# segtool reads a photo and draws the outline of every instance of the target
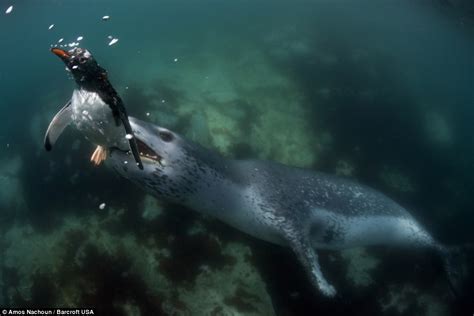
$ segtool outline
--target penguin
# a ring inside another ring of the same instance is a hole
[[[87,49],[76,47],[68,51],[55,47],[50,50],[63,61],[66,66],[66,70],[71,73],[77,85],[73,92],[72,97],[54,117],[50,123],[44,138],[44,146],[47,151],[51,151],[53,146],[66,127],[72,123],[88,140],[98,146],[92,155],[91,160],[94,164],[98,165],[107,158],[108,151],[111,147],[125,151],[131,151],[139,170],[144,168],[138,150],[137,145],[124,103],[108,79],[107,71],[101,67]]]

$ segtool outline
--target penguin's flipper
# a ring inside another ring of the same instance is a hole
[[[127,137],[131,151],[133,155],[139,169],[143,170],[143,166],[139,153],[138,148],[133,131],[130,124],[128,117],[125,111],[121,111],[120,114],[120,118],[124,126],[127,135],[129,135],[132,137]]]
[[[65,105],[54,117],[50,123],[46,132],[44,139],[44,146],[47,151],[51,151],[53,146],[65,128],[69,125],[72,120],[72,116],[71,101],[69,100]]]

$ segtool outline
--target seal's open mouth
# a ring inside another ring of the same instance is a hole
[[[155,161],[161,164],[162,158],[161,156],[137,137],[136,136],[136,141],[139,153],[141,158],[148,159],[154,161]]]

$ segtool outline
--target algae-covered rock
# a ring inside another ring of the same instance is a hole
[[[163,210],[161,205],[157,199],[150,195],[146,195],[143,202],[143,207],[142,218],[148,221],[154,220],[155,219],[162,214]]]
[[[403,173],[397,168],[385,166],[379,176],[385,185],[389,187],[394,190],[398,191],[402,193],[412,193],[416,191],[416,185],[414,181],[408,175]]]
[[[4,286],[3,275],[3,269],[0,269],[0,304],[1,306],[5,306],[5,297],[4,297],[2,289],[4,289],[5,285]],[[3,255],[3,250],[0,250],[0,251]],[[0,259],[0,263],[1,265],[1,261]]]
[[[149,103],[147,119],[162,126],[171,128],[191,140],[230,157],[237,157],[270,159],[294,166],[309,167],[317,163],[321,152],[324,148],[322,132],[318,130],[312,117],[315,113],[316,104],[311,107],[312,113],[308,113],[308,104],[300,87],[286,74],[272,64],[260,47],[249,46],[247,50],[227,52],[223,47],[215,47],[215,54],[197,51],[193,55],[193,62],[187,61],[179,64],[179,73],[173,68],[162,69],[159,74],[158,78],[149,76],[141,79],[148,81],[143,84],[142,92],[130,94],[131,103]],[[298,51],[304,51],[305,44],[301,42],[291,46]],[[169,116],[176,118],[173,122],[168,121]]]
[[[389,291],[386,296],[380,299],[379,303],[383,311],[385,312],[391,309],[395,310],[399,314],[404,313],[415,300],[414,298],[418,293],[417,289],[411,285],[398,285],[396,286],[391,286]]]
[[[355,168],[352,163],[346,160],[339,160],[337,163],[335,172],[336,174],[337,175],[349,177],[353,176]]]
[[[452,145],[454,140],[454,135],[453,128],[449,121],[447,117],[438,112],[432,110],[428,111],[424,114],[424,124],[426,139],[431,143],[436,146],[443,148],[447,146]]]
[[[22,184],[19,177],[19,173],[21,170],[23,162],[20,156],[15,156],[11,157],[0,159],[0,220],[18,213],[26,208],[26,203],[23,197]]]
[[[145,315],[150,313],[171,312],[186,315],[207,315],[211,312],[238,315],[273,315],[272,305],[264,283],[256,269],[248,259],[252,254],[248,247],[235,243],[224,243],[215,236],[208,236],[200,221],[190,233],[174,237],[161,231],[158,238],[151,235],[144,239],[131,232],[116,233],[112,228],[123,220],[124,212],[110,207],[108,213],[92,214],[81,218],[69,215],[53,231],[41,232],[28,225],[15,225],[7,230],[3,238],[4,251],[0,263],[0,271],[7,271],[16,276],[13,284],[3,283],[1,293],[7,293],[1,302],[12,306],[21,301],[37,305],[38,287],[42,281],[47,280],[49,302],[56,306],[76,307],[94,304],[104,296],[108,297],[108,305],[99,308],[120,310],[130,315]],[[147,198],[144,204],[145,209],[153,206]],[[106,285],[113,284],[119,288],[111,289]],[[181,274],[187,278],[181,281]]]
[[[341,251],[341,256],[347,263],[347,268],[346,279],[350,282],[356,287],[366,287],[372,284],[374,281],[371,276],[371,272],[377,267],[379,263],[378,259],[370,255],[365,248],[355,248]]]
[[[49,276],[59,272],[58,268],[63,262],[66,250],[61,244],[63,235],[59,234],[42,235],[35,232],[31,226],[27,225],[15,225],[7,231],[4,236],[4,243],[6,246],[2,263],[2,269],[7,269],[10,271],[16,271],[18,278],[18,283],[14,288],[8,287],[8,294],[7,303],[11,303],[13,297],[16,293],[25,301],[31,300],[31,294],[34,278],[37,274],[41,274]]]
[[[407,284],[403,285],[390,285],[387,295],[379,299],[379,304],[383,312],[387,312],[391,311],[401,315],[410,311],[411,314],[430,316],[445,316],[449,315],[447,306],[445,301],[431,294],[425,293],[411,284]]]
[[[253,266],[249,264],[247,257],[252,254],[250,248],[236,243],[232,243],[225,246],[222,254],[231,256],[236,260],[234,265],[230,266],[226,266],[218,270],[212,270],[206,267],[202,267],[202,272],[197,276],[194,287],[190,289],[184,288],[179,291],[179,299],[187,306],[192,307],[186,311],[191,315],[274,315],[271,299],[266,292],[265,285],[257,271]]]

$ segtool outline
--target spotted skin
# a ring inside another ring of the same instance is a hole
[[[130,117],[131,124],[137,138],[145,143],[163,158],[160,163],[143,158],[144,172],[129,167],[130,156],[121,151],[112,151],[107,163],[119,173],[158,198],[181,204],[195,210],[215,217],[244,232],[261,239],[291,248],[307,272],[314,286],[327,296],[335,296],[336,290],[323,276],[318,262],[316,249],[340,249],[377,244],[418,246],[423,247],[438,247],[431,237],[403,207],[379,192],[350,180],[305,169],[295,168],[272,162],[256,160],[230,160],[185,139],[171,131]],[[168,137],[161,137],[164,132]]]

